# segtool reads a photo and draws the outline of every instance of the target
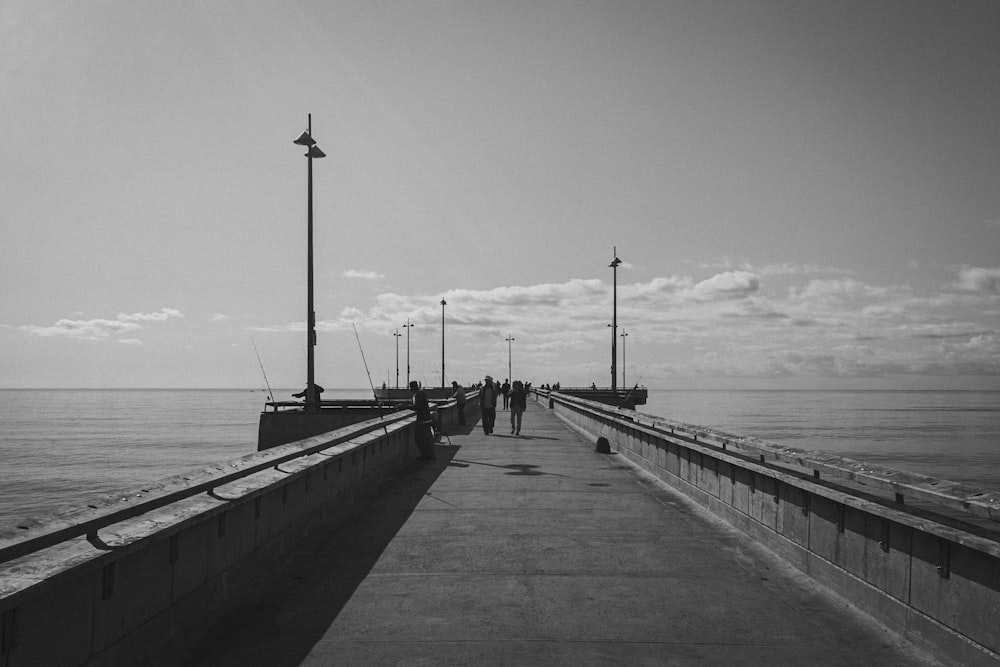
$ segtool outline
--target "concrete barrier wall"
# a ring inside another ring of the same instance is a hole
[[[364,433],[374,420],[262,452],[208,470],[168,479],[153,493],[176,493],[177,488],[215,474],[219,482],[210,489],[145,513],[0,564],[0,667],[37,667],[43,665],[132,665],[157,663],[163,641],[180,633],[197,632],[206,624],[255,600],[258,590],[244,575],[275,559],[317,526],[333,525],[352,515],[389,475],[411,464],[415,454],[411,416]],[[218,473],[283,457],[298,450],[312,452],[240,478]],[[458,421],[454,401],[438,405],[438,417],[446,427]],[[478,409],[478,394],[471,393],[466,413]]]
[[[697,434],[688,437],[638,425],[633,421],[609,413],[607,407],[553,394],[538,393],[536,398],[572,426],[593,438],[607,437],[611,448],[697,502],[873,617],[949,662],[958,665],[1000,665],[1000,546],[995,535],[946,517],[909,509],[900,503],[882,502],[868,495],[811,479],[806,476],[697,442]]]

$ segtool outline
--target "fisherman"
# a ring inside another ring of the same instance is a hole
[[[311,402],[307,396],[309,391],[308,387],[299,392],[291,395],[296,398],[305,398],[307,403],[312,403],[319,406],[320,402],[320,395],[325,391],[323,387],[315,383],[312,385],[313,389],[313,396]]]
[[[417,381],[411,381],[409,387],[413,395],[412,400],[413,409],[416,415],[416,422],[414,426],[414,441],[420,453],[418,460],[435,460],[433,428],[433,420],[427,396],[425,392],[421,389]]]
[[[452,397],[456,400],[458,423],[460,425],[466,425],[464,411],[466,401],[466,396],[464,388],[456,381],[452,381],[453,392]]]

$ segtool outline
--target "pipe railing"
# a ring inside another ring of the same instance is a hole
[[[969,485],[870,464],[835,455],[789,447],[757,438],[732,435],[719,430],[687,424],[648,414],[618,408],[555,392],[535,390],[538,395],[585,407],[589,410],[599,412],[610,418],[625,420],[640,428],[688,442],[711,446],[727,452],[755,458],[760,462],[775,462],[811,472],[813,478],[817,480],[826,477],[848,480],[891,493],[896,503],[903,504],[907,497],[1000,522],[1000,492],[983,490]]]
[[[402,410],[377,418],[354,424],[323,434],[276,447],[204,469],[183,474],[114,495],[116,502],[103,507],[90,506],[79,512],[60,516],[50,521],[26,528],[22,533],[8,533],[0,536],[0,563],[4,563],[55,545],[70,539],[84,536],[93,541],[100,529],[200,494],[259,472],[276,468],[284,463],[314,454],[380,429],[388,435],[390,425],[400,429],[415,420],[412,410]],[[345,451],[333,456],[343,456]]]

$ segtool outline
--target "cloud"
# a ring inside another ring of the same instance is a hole
[[[874,285],[846,275],[767,278],[753,271],[726,269],[700,281],[689,275],[658,276],[646,281],[618,284],[618,331],[628,331],[629,368],[638,377],[642,368],[657,368],[663,380],[685,377],[777,378],[798,377],[847,378],[909,378],[913,376],[955,376],[965,373],[986,377],[1000,368],[996,315],[983,308],[982,293],[935,291],[917,294],[907,285]],[[579,374],[583,380],[605,372],[612,312],[612,284],[599,279],[574,279],[563,282],[456,290],[432,294],[381,293],[373,298],[359,294],[332,320],[316,323],[321,331],[360,329],[385,338],[409,320],[412,324],[414,358],[425,360],[434,356],[432,341],[439,341],[442,314],[441,299],[446,298],[445,318],[451,355],[456,368],[506,363],[508,348],[503,339],[509,333],[516,337],[515,354],[537,376]],[[968,270],[963,278],[982,290],[984,273]],[[269,326],[266,330],[303,332],[302,322]]]
[[[213,314],[209,319],[209,321],[214,322],[221,322],[229,320],[231,318],[227,315],[221,314]]]
[[[738,299],[747,297],[759,290],[759,279],[755,274],[743,271],[721,273],[694,285],[691,291],[700,298],[709,299],[719,298],[730,299]]]
[[[88,320],[63,318],[59,320],[52,326],[24,325],[18,328],[27,333],[43,337],[63,337],[82,340],[106,340],[116,336],[140,330],[142,326],[136,322],[162,322],[169,319],[184,317],[181,313],[175,309],[165,308],[155,313],[119,314],[115,320],[97,318]],[[138,338],[118,339],[127,344],[139,344]]]
[[[988,294],[1000,294],[1000,268],[963,267],[959,273],[959,279],[955,286],[957,289],[968,292]]]
[[[360,279],[373,280],[383,278],[385,275],[374,271],[361,271],[351,269],[343,271],[342,275],[347,278],[352,279]]]
[[[119,339],[118,342],[124,344],[137,346],[142,345],[142,341],[138,339],[132,338],[128,338],[126,339]]]
[[[51,326],[45,326],[27,325],[20,327],[21,330],[38,336],[47,337],[61,336],[86,340],[100,340],[107,339],[112,336],[141,329],[140,325],[130,322],[125,322],[118,320],[95,319],[87,320],[79,320],[61,319]]]
[[[788,276],[811,275],[851,275],[851,271],[823,265],[813,264],[801,264],[790,262],[765,264],[760,266],[756,266],[750,262],[737,262],[728,257],[724,257],[719,262],[698,264],[699,268],[709,269],[740,270],[763,276]]]
[[[161,322],[173,318],[183,318],[183,315],[175,309],[167,308],[163,308],[161,311],[153,313],[139,313],[127,314],[119,313],[118,320],[125,322],[137,321],[154,322]]]

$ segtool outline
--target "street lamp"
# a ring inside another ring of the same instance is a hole
[[[396,381],[395,386],[398,391],[399,387],[399,338],[403,335],[398,332],[398,327],[392,335],[394,336],[396,345]]]
[[[409,387],[410,379],[410,330],[414,325],[410,323],[408,317],[407,324],[402,326],[407,329],[407,355],[406,372],[407,370],[406,379],[406,384],[407,388]]]
[[[440,303],[442,308],[442,322],[441,326],[442,346],[441,373],[441,385],[442,389],[445,388],[445,329],[444,331],[445,324],[445,307],[447,303],[443,297]]]
[[[625,378],[626,367],[625,354],[625,339],[629,334],[623,331],[623,333],[619,335],[622,339],[622,386],[624,391],[627,385]]]
[[[293,143],[299,145],[308,147],[308,151],[304,155],[308,158],[307,221],[307,383],[305,395],[305,408],[307,413],[314,413],[319,411],[320,403],[318,393],[315,386],[315,349],[316,341],[314,301],[313,270],[313,159],[326,157],[324,152],[318,147],[311,135],[311,114],[308,114],[308,129],[299,136]]]
[[[508,343],[508,377],[511,383],[513,382],[512,368],[511,357],[511,345],[512,341],[517,340],[508,333],[508,337],[505,339]]]
[[[621,260],[617,256],[617,251],[615,246],[614,251],[614,259],[608,266],[613,269],[613,311],[612,332],[612,354],[611,377],[611,388],[614,393],[616,389],[617,361],[617,295],[617,268],[621,264]]]

